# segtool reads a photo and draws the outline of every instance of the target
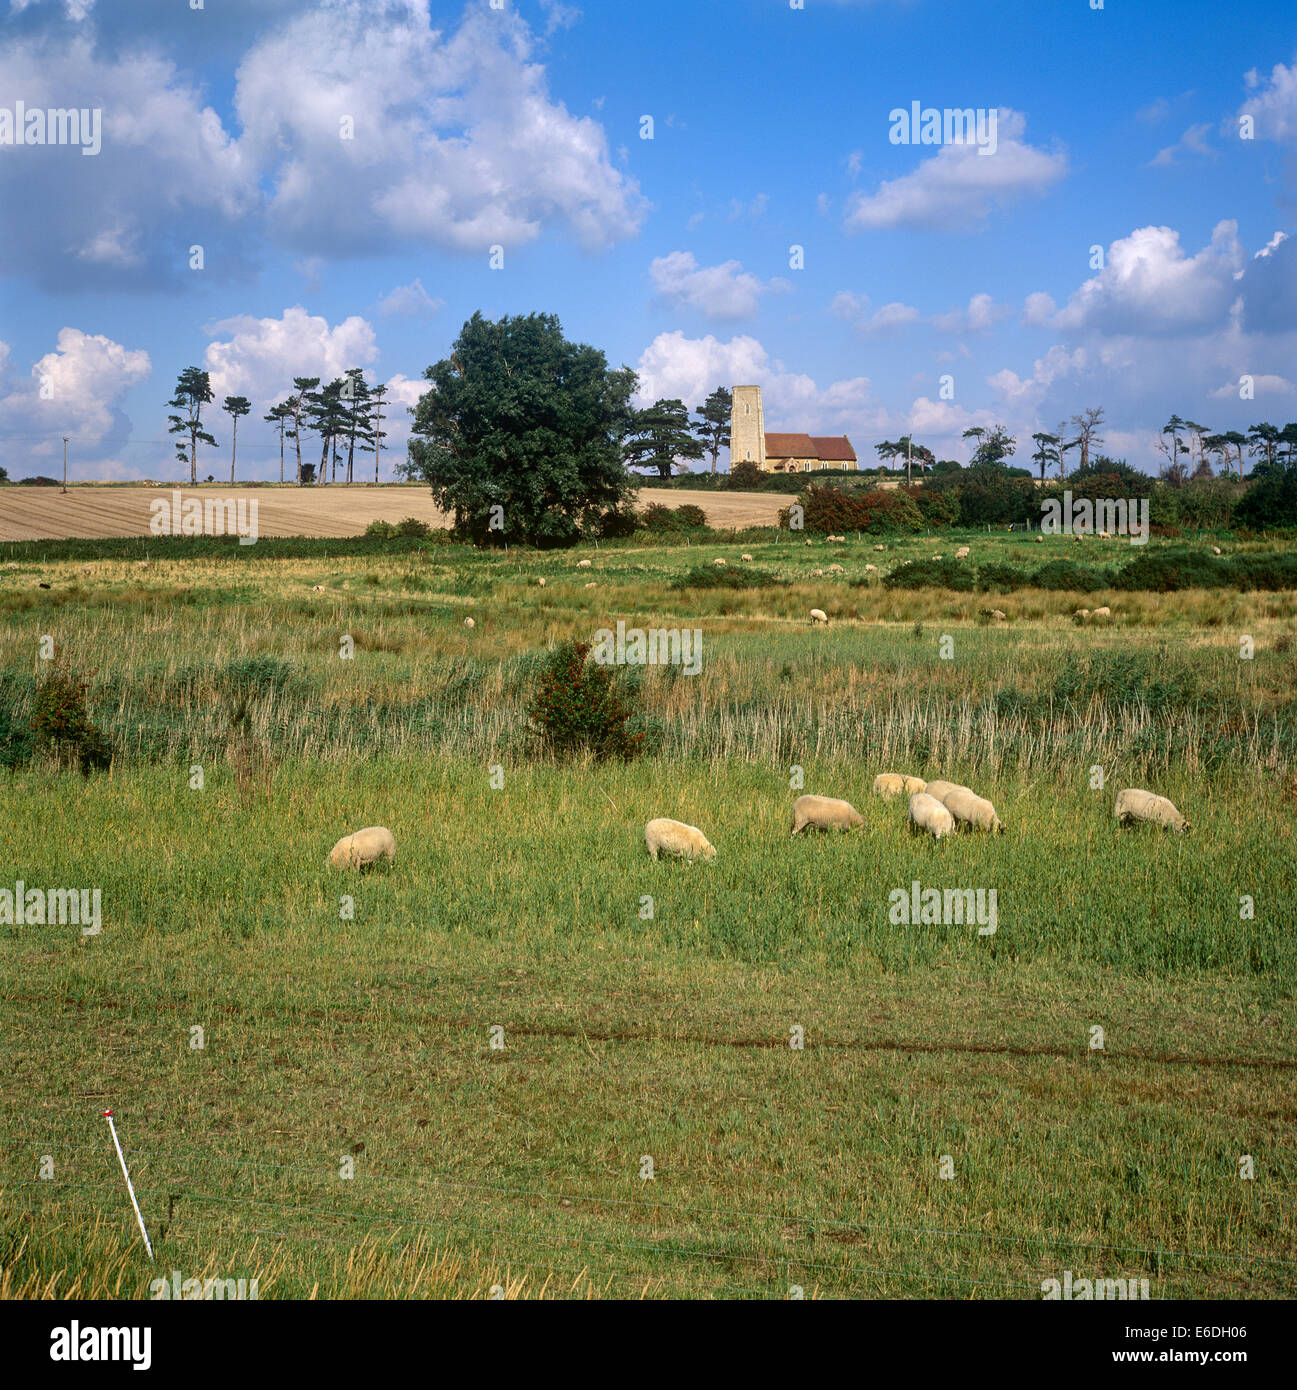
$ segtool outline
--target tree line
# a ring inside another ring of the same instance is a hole
[[[280,455],[280,483],[284,481],[286,442],[292,441],[295,453],[295,481],[298,485],[335,482],[341,463],[346,484],[353,482],[356,454],[375,454],[375,483],[378,479],[382,442],[388,432],[382,429],[388,387],[386,383],[369,384],[358,366],[322,386],[320,377],[294,377],[292,394],[261,417],[277,429]],[[220,447],[204,420],[204,408],[214,403],[209,372],[193,365],[180,372],[171,406],[169,433],[180,436],[175,443],[179,463],[189,465],[191,485],[197,482],[198,446]],[[220,409],[232,419],[230,484],[235,482],[238,420],[250,413],[251,403],[245,396],[226,395]],[[302,459],[302,434],[314,433],[321,447],[319,465]]]

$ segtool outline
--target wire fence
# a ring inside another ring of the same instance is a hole
[[[312,1168],[207,1152],[129,1148],[134,1183],[164,1259],[176,1250],[274,1240],[294,1246],[401,1251],[398,1241],[436,1239],[442,1249],[485,1253],[496,1267],[526,1272],[537,1289],[571,1278],[567,1293],[621,1289],[615,1296],[786,1297],[791,1286],[809,1286],[829,1296],[875,1296],[899,1287],[914,1296],[962,1293],[1000,1297],[1040,1297],[1042,1279],[1060,1275],[1060,1260],[1099,1258],[1159,1279],[1162,1296],[1200,1288],[1209,1269],[1243,1294],[1255,1286],[1297,1288],[1297,1259],[1251,1252],[1110,1243],[1049,1232],[990,1231],[864,1221],[731,1206],[702,1206],[553,1187],[518,1186],[440,1170],[413,1175],[364,1171],[342,1180],[334,1157]],[[126,1192],[113,1164],[60,1159],[75,1177],[24,1177],[0,1171],[4,1206],[32,1221],[66,1216],[66,1197],[93,1194],[86,1209],[122,1211]],[[104,1156],[104,1144],[0,1137],[5,1159],[85,1153]],[[349,1192],[346,1207],[326,1199],[341,1182]],[[798,1254],[790,1241],[834,1244]]]

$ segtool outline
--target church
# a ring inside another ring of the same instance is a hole
[[[807,472],[827,468],[850,471],[858,469],[857,457],[847,436],[818,436],[805,433],[765,433],[761,388],[756,385],[737,385],[732,388],[731,436],[730,447],[731,469],[739,462],[751,461],[767,472]]]

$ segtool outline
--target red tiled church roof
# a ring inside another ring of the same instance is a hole
[[[817,458],[816,448],[809,435],[804,433],[766,433],[765,437],[766,457],[783,458],[789,457],[804,458]]]
[[[857,456],[846,435],[838,437],[810,436],[811,441],[815,448],[815,456],[824,461],[856,461]]]

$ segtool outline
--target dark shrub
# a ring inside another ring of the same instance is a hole
[[[923,518],[916,503],[901,490],[873,490],[853,493],[841,487],[809,484],[799,496],[799,502],[803,508],[805,530],[821,534],[845,533],[852,531],[876,534],[922,530]],[[781,513],[781,523],[786,524],[787,513]]]
[[[680,575],[671,583],[674,589],[722,589],[741,590],[786,585],[789,581],[781,579],[765,570],[755,569],[746,564],[741,567],[720,567],[712,565],[699,565]]]
[[[939,587],[962,592],[972,592],[975,587],[975,577],[973,569],[958,561],[943,558],[913,561],[900,565],[884,578],[883,583],[887,588],[915,589],[927,587]]]
[[[640,714],[632,702],[638,695],[619,690],[614,668],[588,661],[591,644],[568,642],[557,647],[543,664],[529,713],[534,732],[547,750],[561,757],[587,751],[600,758],[616,757],[629,760],[642,751],[646,733],[629,731],[627,724]]]
[[[980,566],[977,573],[977,587],[983,591],[1005,593],[1030,585],[1031,579],[1025,572],[1012,566],[996,562],[992,562]]]
[[[1088,592],[1112,586],[1112,579],[1108,572],[1100,567],[1080,564],[1066,559],[1056,559],[1041,565],[1032,576],[1030,582],[1034,587],[1056,591],[1068,590]]]
[[[392,535],[403,537],[425,537],[429,535],[431,529],[428,523],[413,517],[406,517],[394,526]]]
[[[87,679],[68,668],[59,658],[38,683],[29,725],[38,747],[52,748],[60,760],[69,763],[75,761],[85,776],[95,769],[107,767],[111,760],[111,748],[105,735],[90,719],[86,706]]]
[[[1141,555],[1123,567],[1112,582],[1112,587],[1127,590],[1166,592],[1189,588],[1217,588],[1226,586],[1230,581],[1229,570],[1221,559],[1201,551],[1163,552]]]
[[[752,460],[742,460],[731,465],[726,485],[730,490],[760,490],[768,475]]]

